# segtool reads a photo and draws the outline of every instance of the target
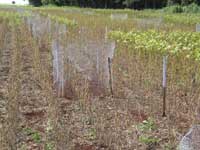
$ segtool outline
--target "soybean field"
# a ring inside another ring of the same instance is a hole
[[[200,18],[198,14],[187,13],[176,14],[158,10],[100,9],[69,7],[54,7],[2,6],[0,8],[0,150],[175,150],[183,136],[191,125],[200,123]]]

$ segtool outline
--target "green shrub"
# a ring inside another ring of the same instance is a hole
[[[200,6],[196,5],[198,4],[193,3],[192,4],[185,6],[179,5],[175,5],[169,6],[165,8],[164,9],[165,12],[172,13],[199,13],[200,11]]]
[[[184,12],[189,13],[196,13],[200,12],[200,8],[197,4],[193,3],[189,5],[184,7]]]
[[[174,5],[172,6],[167,7],[163,10],[170,13],[183,13],[184,11],[183,7],[180,5]]]

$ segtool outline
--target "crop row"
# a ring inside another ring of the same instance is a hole
[[[6,11],[0,11],[0,22],[5,21],[5,22],[9,22],[10,24],[15,23],[16,24],[20,24],[21,22],[21,18],[20,14]]]
[[[200,34],[196,32],[181,32],[183,31],[168,32],[164,31],[160,32],[153,30],[150,30],[146,31],[134,31],[128,32],[114,31],[110,32],[109,37],[114,40],[119,44],[122,44],[127,46],[130,51],[142,51],[149,52],[160,53],[164,55],[174,55],[189,58],[191,58],[196,60],[200,60]]]
[[[75,26],[78,24],[74,21],[76,20],[71,20],[61,16],[55,15],[50,14],[45,12],[40,11],[40,14],[43,16],[48,17],[53,21],[57,22],[61,24],[64,24],[70,26]]]

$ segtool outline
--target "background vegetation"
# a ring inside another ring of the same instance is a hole
[[[101,8],[133,8],[137,9],[152,8],[160,8],[162,7],[174,5],[174,4],[179,5],[185,6],[186,5],[193,4],[191,3],[199,4],[200,2],[199,0],[30,0],[30,2],[34,5],[38,6],[39,5],[49,5],[49,4],[61,6],[67,5],[74,6],[86,7]]]

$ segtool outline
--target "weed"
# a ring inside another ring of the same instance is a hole
[[[142,135],[139,137],[139,140],[140,142],[145,144],[148,145],[155,144],[159,142],[159,139],[154,137]]]
[[[92,128],[91,127],[88,131],[87,135],[88,139],[93,140],[97,139],[96,138],[96,129]]]
[[[31,137],[36,143],[40,143],[41,141],[41,136],[39,132],[32,130],[34,129],[29,128],[25,128],[24,130],[25,134],[29,135],[27,136],[31,136]]]
[[[45,146],[45,150],[54,150],[54,145],[51,143],[47,143]]]
[[[138,125],[138,128],[142,131],[154,131],[152,130],[156,129],[156,127],[153,119],[152,118],[148,118],[148,119],[143,121],[142,123]]]

